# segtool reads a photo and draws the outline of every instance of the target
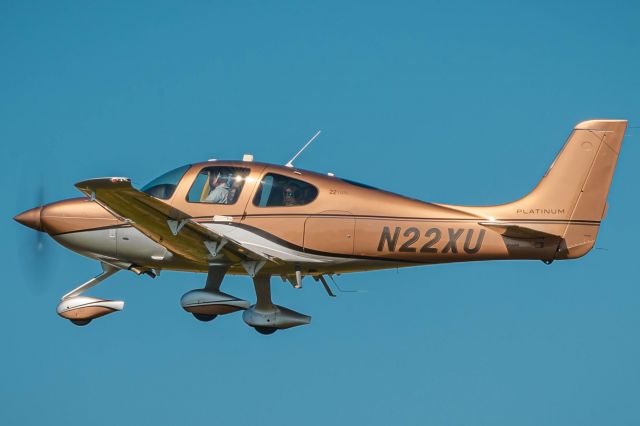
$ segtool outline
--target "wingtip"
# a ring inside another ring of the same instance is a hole
[[[110,185],[121,183],[131,183],[131,179],[126,177],[103,177],[99,178],[94,178],[81,181],[76,183],[75,186],[80,189],[83,188],[107,185],[112,186]]]

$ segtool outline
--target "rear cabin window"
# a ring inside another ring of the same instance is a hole
[[[260,207],[285,207],[306,205],[312,202],[318,196],[318,191],[316,187],[303,181],[282,175],[269,173],[262,178],[260,185],[253,199],[253,205]]]
[[[246,168],[213,166],[204,168],[200,171],[187,195],[187,201],[194,203],[222,204],[229,205],[234,204],[238,199],[250,170]]]

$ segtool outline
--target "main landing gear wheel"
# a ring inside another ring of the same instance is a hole
[[[218,315],[216,314],[206,314],[196,313],[192,313],[193,316],[200,321],[206,322],[214,320]]]
[[[254,327],[257,332],[264,335],[270,335],[276,332],[277,330],[276,328],[270,327],[263,327],[258,326]]]
[[[84,326],[88,325],[91,321],[91,319],[85,319],[79,320],[75,319],[77,320],[70,320],[74,325],[79,326]]]

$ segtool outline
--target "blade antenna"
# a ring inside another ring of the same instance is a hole
[[[293,158],[287,162],[285,166],[288,167],[294,167],[293,162],[308,146],[318,137],[322,130],[318,130],[310,140],[295,154]]]

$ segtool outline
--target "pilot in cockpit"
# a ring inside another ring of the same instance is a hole
[[[210,183],[211,190],[209,194],[204,201],[217,204],[229,204],[229,198],[232,178],[230,174],[222,172],[218,172],[214,177],[210,177],[209,183]]]

